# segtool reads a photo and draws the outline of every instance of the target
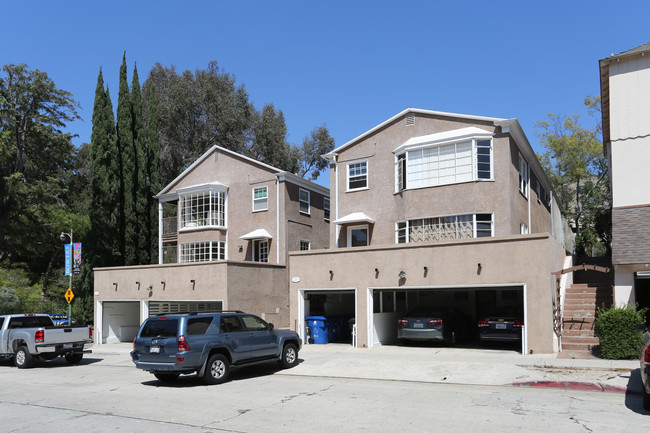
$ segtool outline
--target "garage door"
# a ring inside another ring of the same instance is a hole
[[[136,335],[140,324],[139,302],[103,302],[102,307],[102,343],[108,343],[131,342]]]
[[[223,303],[220,301],[181,301],[177,302],[175,301],[168,301],[164,302],[160,301],[151,301],[149,304],[149,317],[161,314],[170,314],[196,312],[219,311],[223,309]]]
[[[479,340],[478,321],[500,313],[512,313],[516,315],[520,325],[524,320],[524,292],[521,286],[478,288],[473,287],[448,289],[415,289],[373,290],[372,336],[372,345],[389,345],[398,344],[398,322],[409,312],[416,310],[450,310],[454,312],[453,318],[458,325],[455,335],[458,344],[464,346],[478,346]],[[503,345],[504,348],[519,349],[518,342],[508,345]],[[498,344],[492,347],[500,348]],[[408,339],[401,342],[410,342]]]

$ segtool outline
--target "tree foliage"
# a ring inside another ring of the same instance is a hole
[[[609,182],[607,176],[607,163],[603,152],[601,128],[599,123],[592,129],[582,127],[579,114],[565,117],[551,113],[545,121],[537,122],[537,134],[544,149],[543,153],[538,156],[560,200],[562,214],[569,219],[576,233],[576,254],[589,255],[600,248],[609,250],[609,243],[611,236],[609,208],[610,200]],[[587,97],[584,102],[592,115],[600,109],[600,98]]]

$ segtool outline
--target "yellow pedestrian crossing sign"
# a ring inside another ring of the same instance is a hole
[[[68,289],[65,294],[65,298],[67,301],[69,305],[74,297],[74,295],[71,289],[72,288],[68,288]]]

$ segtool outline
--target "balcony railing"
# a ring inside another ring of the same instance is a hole
[[[163,246],[163,257],[162,264],[178,263],[177,254],[177,246],[175,245],[166,245],[168,246]]]
[[[177,217],[170,217],[168,218],[163,218],[162,220],[163,228],[162,232],[162,236],[166,238],[173,237],[174,239],[177,235],[178,229]]]

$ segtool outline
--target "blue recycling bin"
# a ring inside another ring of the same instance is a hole
[[[313,339],[315,344],[328,344],[328,322],[326,317],[320,316],[311,316],[306,318],[308,325],[311,330],[311,336]]]

